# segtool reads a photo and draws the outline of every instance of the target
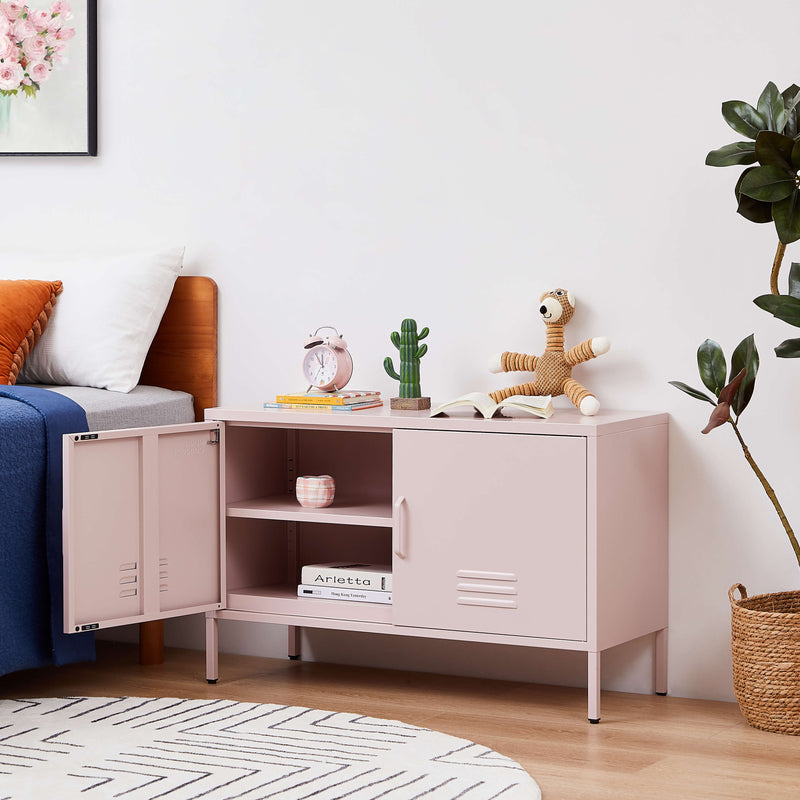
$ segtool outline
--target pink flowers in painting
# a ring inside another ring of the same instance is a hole
[[[34,10],[24,4],[7,0],[0,0],[0,95],[15,95],[21,92],[29,97],[33,97],[58,63],[64,60],[65,45],[75,34],[75,29],[66,25],[72,16],[69,3],[64,0],[55,0],[47,10]]]

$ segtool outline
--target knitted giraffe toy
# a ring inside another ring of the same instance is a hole
[[[491,372],[533,371],[535,381],[497,390],[489,394],[496,403],[512,395],[547,395],[556,396],[565,394],[583,415],[595,415],[600,408],[597,398],[571,376],[572,367],[605,353],[610,349],[609,339],[603,337],[597,337],[587,340],[565,352],[564,345],[564,327],[574,315],[575,299],[571,292],[559,288],[541,295],[539,312],[547,328],[547,344],[542,356],[507,352],[492,357],[489,368]]]

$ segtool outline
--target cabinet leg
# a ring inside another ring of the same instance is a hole
[[[288,639],[287,646],[289,659],[294,660],[299,660],[301,656],[301,641],[302,627],[298,626],[288,626]]]
[[[662,696],[667,694],[668,678],[668,628],[664,628],[656,632],[655,637],[654,653],[655,667],[655,693]]]
[[[600,720],[600,652],[590,652],[588,654],[588,679],[587,683],[588,691],[588,718],[590,723],[597,724]]]
[[[164,660],[164,625],[162,620],[156,620],[139,624],[139,663],[143,665],[155,665],[162,664]]]
[[[206,678],[209,683],[216,683],[218,679],[218,621],[212,612],[206,612]]]

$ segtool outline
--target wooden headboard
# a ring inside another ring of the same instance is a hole
[[[202,421],[204,410],[217,405],[217,285],[211,278],[197,276],[179,276],[175,283],[172,295],[145,362],[140,380],[141,384],[188,392],[194,396],[195,421]]]

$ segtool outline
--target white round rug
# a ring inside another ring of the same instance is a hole
[[[128,800],[260,800],[271,797],[277,800],[374,800],[456,800],[540,800],[539,786],[519,764],[479,744],[401,722],[296,707],[217,700],[123,697],[119,698],[47,698],[0,701],[0,800],[51,800],[117,798]]]

